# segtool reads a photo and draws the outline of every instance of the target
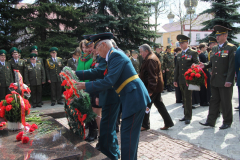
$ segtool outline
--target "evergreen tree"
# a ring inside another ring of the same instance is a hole
[[[14,28],[19,32],[21,31],[21,37],[24,37],[20,44],[24,48],[23,53],[29,54],[28,48],[32,45],[37,45],[39,49],[39,55],[44,58],[48,58],[49,54],[48,50],[52,47],[58,47],[59,49],[58,56],[63,57],[67,56],[70,52],[74,51],[77,46],[78,48],[78,41],[82,34],[84,34],[86,27],[81,21],[81,17],[86,16],[82,11],[81,13],[81,8],[73,6],[75,0],[69,1],[56,1],[52,2],[48,0],[38,0],[34,3],[26,6],[19,9],[19,13],[17,17],[19,23],[13,24]]]
[[[17,11],[17,9],[15,9],[15,5],[18,4],[20,0],[2,0],[0,4],[0,47],[1,49],[5,49],[7,52],[12,46],[12,44],[14,44],[16,37],[17,39],[16,33],[13,32],[12,24],[16,23],[16,19],[14,18]]]
[[[142,1],[136,0],[121,0],[117,1],[107,0],[103,0],[101,1],[94,1],[93,7],[93,11],[91,15],[86,18],[90,20],[91,26],[95,26],[94,27],[96,33],[105,32],[110,32],[114,33],[115,37],[114,39],[120,48],[124,50],[127,49],[136,49],[140,45],[146,43],[152,45],[155,44],[147,39],[150,39],[156,37],[154,30],[147,30],[155,25],[147,23],[148,17],[150,17],[152,13],[148,13],[149,9],[153,4],[151,3],[142,3]]]
[[[235,0],[230,1],[228,0],[203,0],[207,2],[212,2],[211,7],[211,8],[206,10],[199,14],[205,14],[205,13],[209,14],[213,14],[214,18],[210,20],[208,20],[202,23],[205,27],[204,27],[201,29],[202,31],[214,29],[212,28],[216,25],[221,25],[233,30],[228,31],[228,41],[233,44],[238,45],[238,42],[236,42],[233,40],[237,38],[234,36],[240,32],[240,28],[238,27],[234,27],[233,24],[236,23],[240,23],[240,19],[239,18],[240,14],[236,11],[237,9],[240,5],[239,3],[237,4],[236,5]],[[201,42],[208,42],[208,41],[207,37],[201,40],[199,41]],[[211,36],[215,36],[215,32],[214,32],[209,35]]]

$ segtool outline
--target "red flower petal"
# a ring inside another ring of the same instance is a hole
[[[22,143],[25,144],[29,142],[29,137],[25,136],[26,137],[22,137]]]

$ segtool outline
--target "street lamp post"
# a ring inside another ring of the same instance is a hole
[[[184,3],[184,4],[187,9],[187,14],[191,15],[190,16],[190,23],[189,38],[190,38],[189,45],[191,42],[191,31],[192,23],[191,25],[192,21],[192,14],[196,13],[195,12],[195,9],[194,9],[198,4],[198,0],[185,0]]]

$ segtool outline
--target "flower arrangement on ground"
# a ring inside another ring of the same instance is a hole
[[[70,129],[71,130],[82,138],[85,139],[85,128],[84,123],[86,123],[92,121],[96,116],[96,115],[92,110],[89,94],[85,92],[82,90],[77,90],[76,83],[76,82],[80,82],[78,78],[72,69],[66,66],[59,75],[60,75],[63,81],[62,82],[62,86],[64,86],[66,90],[66,91],[63,92],[63,96],[66,102],[64,107],[65,109],[66,115]]]
[[[199,86],[198,89],[195,90],[200,90],[200,86],[203,85],[205,85],[207,89],[207,77],[205,73],[199,65],[193,64],[190,69],[187,70],[184,75],[186,82],[189,86],[190,86],[194,85]],[[189,87],[189,90],[194,90],[196,89],[191,89],[191,87]]]
[[[28,100],[24,98],[24,96],[29,97],[30,97],[30,89],[26,86],[28,85],[23,84],[22,77],[18,70],[16,70],[14,71],[16,79],[15,81],[18,83],[12,83],[9,87],[11,94],[6,95],[5,100],[2,100],[0,103],[0,117],[4,118],[7,122],[8,120],[8,129],[12,129],[13,130],[17,129],[21,129],[21,122],[25,127],[25,115],[31,114],[30,113],[30,111],[31,105],[30,105]]]

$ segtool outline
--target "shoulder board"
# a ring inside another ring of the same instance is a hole
[[[61,57],[57,57],[59,59],[63,59]]]
[[[231,43],[227,43],[228,46],[235,46],[235,45]]]
[[[37,63],[35,64],[40,64],[41,66],[41,63]]]
[[[166,51],[165,54],[167,54]]]
[[[48,61],[52,58],[47,58],[49,59],[45,59]]]

